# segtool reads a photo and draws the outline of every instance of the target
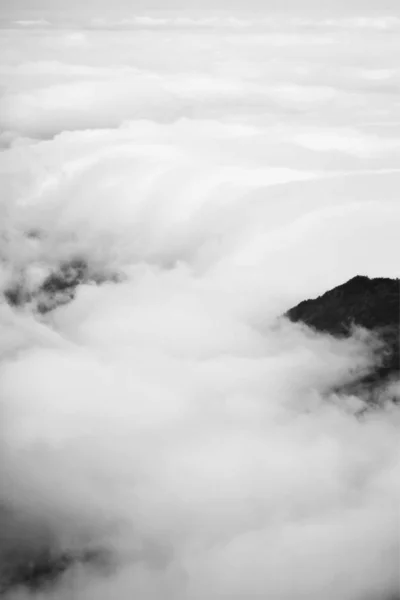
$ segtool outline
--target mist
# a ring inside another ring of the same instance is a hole
[[[305,16],[248,10],[164,11],[103,10],[103,5],[72,11],[36,5],[27,19],[3,9],[0,45],[0,359],[0,502],[1,552],[32,555],[43,548],[75,558],[52,583],[35,590],[16,585],[5,594],[6,600],[207,600],[268,598],[272,600],[392,600],[399,597],[399,420],[399,382],[384,391],[374,410],[363,396],[332,390],[373,367],[374,336],[357,328],[349,339],[337,339],[288,321],[281,316],[298,302],[318,295],[356,275],[399,278],[400,172],[399,82],[400,21],[394,12],[340,11],[329,18],[312,10]]]

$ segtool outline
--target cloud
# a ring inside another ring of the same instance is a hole
[[[338,60],[327,43],[321,56],[310,56],[313,34],[296,33],[289,44],[265,43],[246,34],[193,33],[187,17],[169,41],[163,28],[131,37],[108,32],[52,31],[38,36],[10,33],[13,51],[2,62],[1,76],[7,89],[1,99],[4,150],[0,153],[0,291],[4,294],[0,303],[0,503],[11,510],[12,536],[21,535],[25,549],[45,538],[53,553],[77,559],[51,586],[36,593],[13,589],[9,599],[100,600],[112,597],[151,600],[218,600],[224,597],[325,600],[388,600],[398,592],[398,407],[383,395],[377,408],[360,414],[366,399],[331,391],[336,384],[369,370],[374,340],[358,330],[350,340],[336,340],[276,318],[302,299],[317,295],[359,273],[375,276],[398,276],[398,135],[376,125],[372,135],[367,125],[379,113],[376,97],[360,87],[355,97],[319,77],[322,66]],[[387,123],[392,119],[390,103],[379,116]],[[83,562],[85,551],[104,558]],[[273,46],[275,55],[264,68],[265,55]],[[305,34],[311,43],[295,41]]]
[[[239,114],[250,119],[265,116],[283,121],[292,115],[297,125],[302,121],[318,127],[328,110],[340,128],[363,126],[371,121],[396,120],[397,111],[396,98],[397,82],[395,61],[397,38],[391,37],[391,53],[386,38],[367,29],[360,35],[351,28],[343,30],[337,25],[322,33],[319,19],[303,22],[295,18],[288,19],[249,15],[251,24],[232,33],[229,26],[218,31],[192,27],[191,23],[237,23],[236,15],[193,16],[187,15],[134,15],[133,21],[179,23],[179,27],[169,32],[158,26],[136,32],[113,30],[112,19],[93,29],[82,25],[77,30],[65,30],[61,23],[40,32],[32,31],[7,31],[1,43],[4,56],[0,65],[3,87],[0,105],[2,130],[28,136],[47,137],[64,130],[117,126],[125,120],[143,118],[172,122],[182,117],[225,119]],[[376,78],[377,73],[392,74],[388,79]],[[190,52],[186,51],[190,36]]]
[[[133,118],[156,117],[167,110],[168,104],[172,104],[171,98],[158,86],[148,82],[145,89],[133,81],[130,85],[120,81],[92,81],[57,85],[27,93],[20,93],[3,99],[2,104],[3,126],[34,136],[51,136],[63,130],[118,126],[124,119]],[[176,106],[171,106],[173,113]]]
[[[314,132],[308,132],[304,135],[300,134],[295,140],[300,144],[315,151],[338,151],[356,155],[357,156],[370,156],[375,153],[386,152],[399,148],[399,141],[395,139],[382,140],[378,137],[368,136],[358,134],[350,130],[335,131],[323,130],[319,129]]]
[[[199,28],[212,29],[217,28],[240,29],[256,25],[256,21],[230,16],[215,15],[206,17],[178,16],[169,17],[142,15],[138,15],[132,18],[126,18],[110,22],[109,20],[96,18],[92,22],[93,25],[103,27],[105,26],[115,28],[136,28],[145,29],[150,28],[181,29]]]
[[[50,25],[50,24],[47,20],[43,19],[39,19],[35,20],[21,20],[15,21],[15,24],[22,27],[45,27]]]

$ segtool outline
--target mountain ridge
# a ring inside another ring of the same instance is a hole
[[[373,391],[378,387],[400,377],[400,278],[373,278],[363,275],[357,275],[351,279],[315,298],[305,300],[288,310],[283,316],[295,323],[301,323],[321,333],[326,333],[338,338],[350,337],[355,327],[361,327],[375,334],[382,343],[376,354],[376,363],[371,372],[356,381],[343,391],[354,393],[361,386]]]

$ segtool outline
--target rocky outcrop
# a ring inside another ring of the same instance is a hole
[[[38,285],[33,287],[28,285],[26,276],[23,271],[15,275],[13,279],[3,292],[4,299],[11,306],[17,308],[29,306],[36,312],[42,314],[48,313],[56,308],[73,300],[80,285],[100,285],[107,282],[117,283],[121,278],[114,273],[94,269],[86,260],[79,257],[64,261],[51,270],[48,276]]]
[[[362,327],[374,334],[374,337],[382,342],[376,346],[374,365],[368,373],[341,390],[352,394],[361,389],[368,392],[371,397],[377,388],[399,379],[400,369],[399,339],[400,333],[400,280],[387,278],[371,278],[364,276],[357,276],[316,298],[303,301],[286,312],[285,316],[293,322],[300,322],[319,332],[326,333],[336,337],[350,337],[355,326]]]

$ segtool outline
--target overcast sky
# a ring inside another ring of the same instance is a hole
[[[371,12],[389,13],[396,14],[400,9],[398,0],[114,0],[87,0],[83,3],[76,0],[69,1],[65,0],[5,0],[2,4],[0,11],[4,13],[11,12],[21,9],[32,11],[40,10],[55,11],[60,10],[66,12],[73,10],[85,12],[108,11],[113,11],[117,10],[129,12],[142,11],[148,9],[157,9],[161,10],[178,9],[185,11],[189,10],[222,9],[228,11],[256,9],[268,12],[273,11],[281,13],[323,13],[327,14],[350,13],[367,14]]]

